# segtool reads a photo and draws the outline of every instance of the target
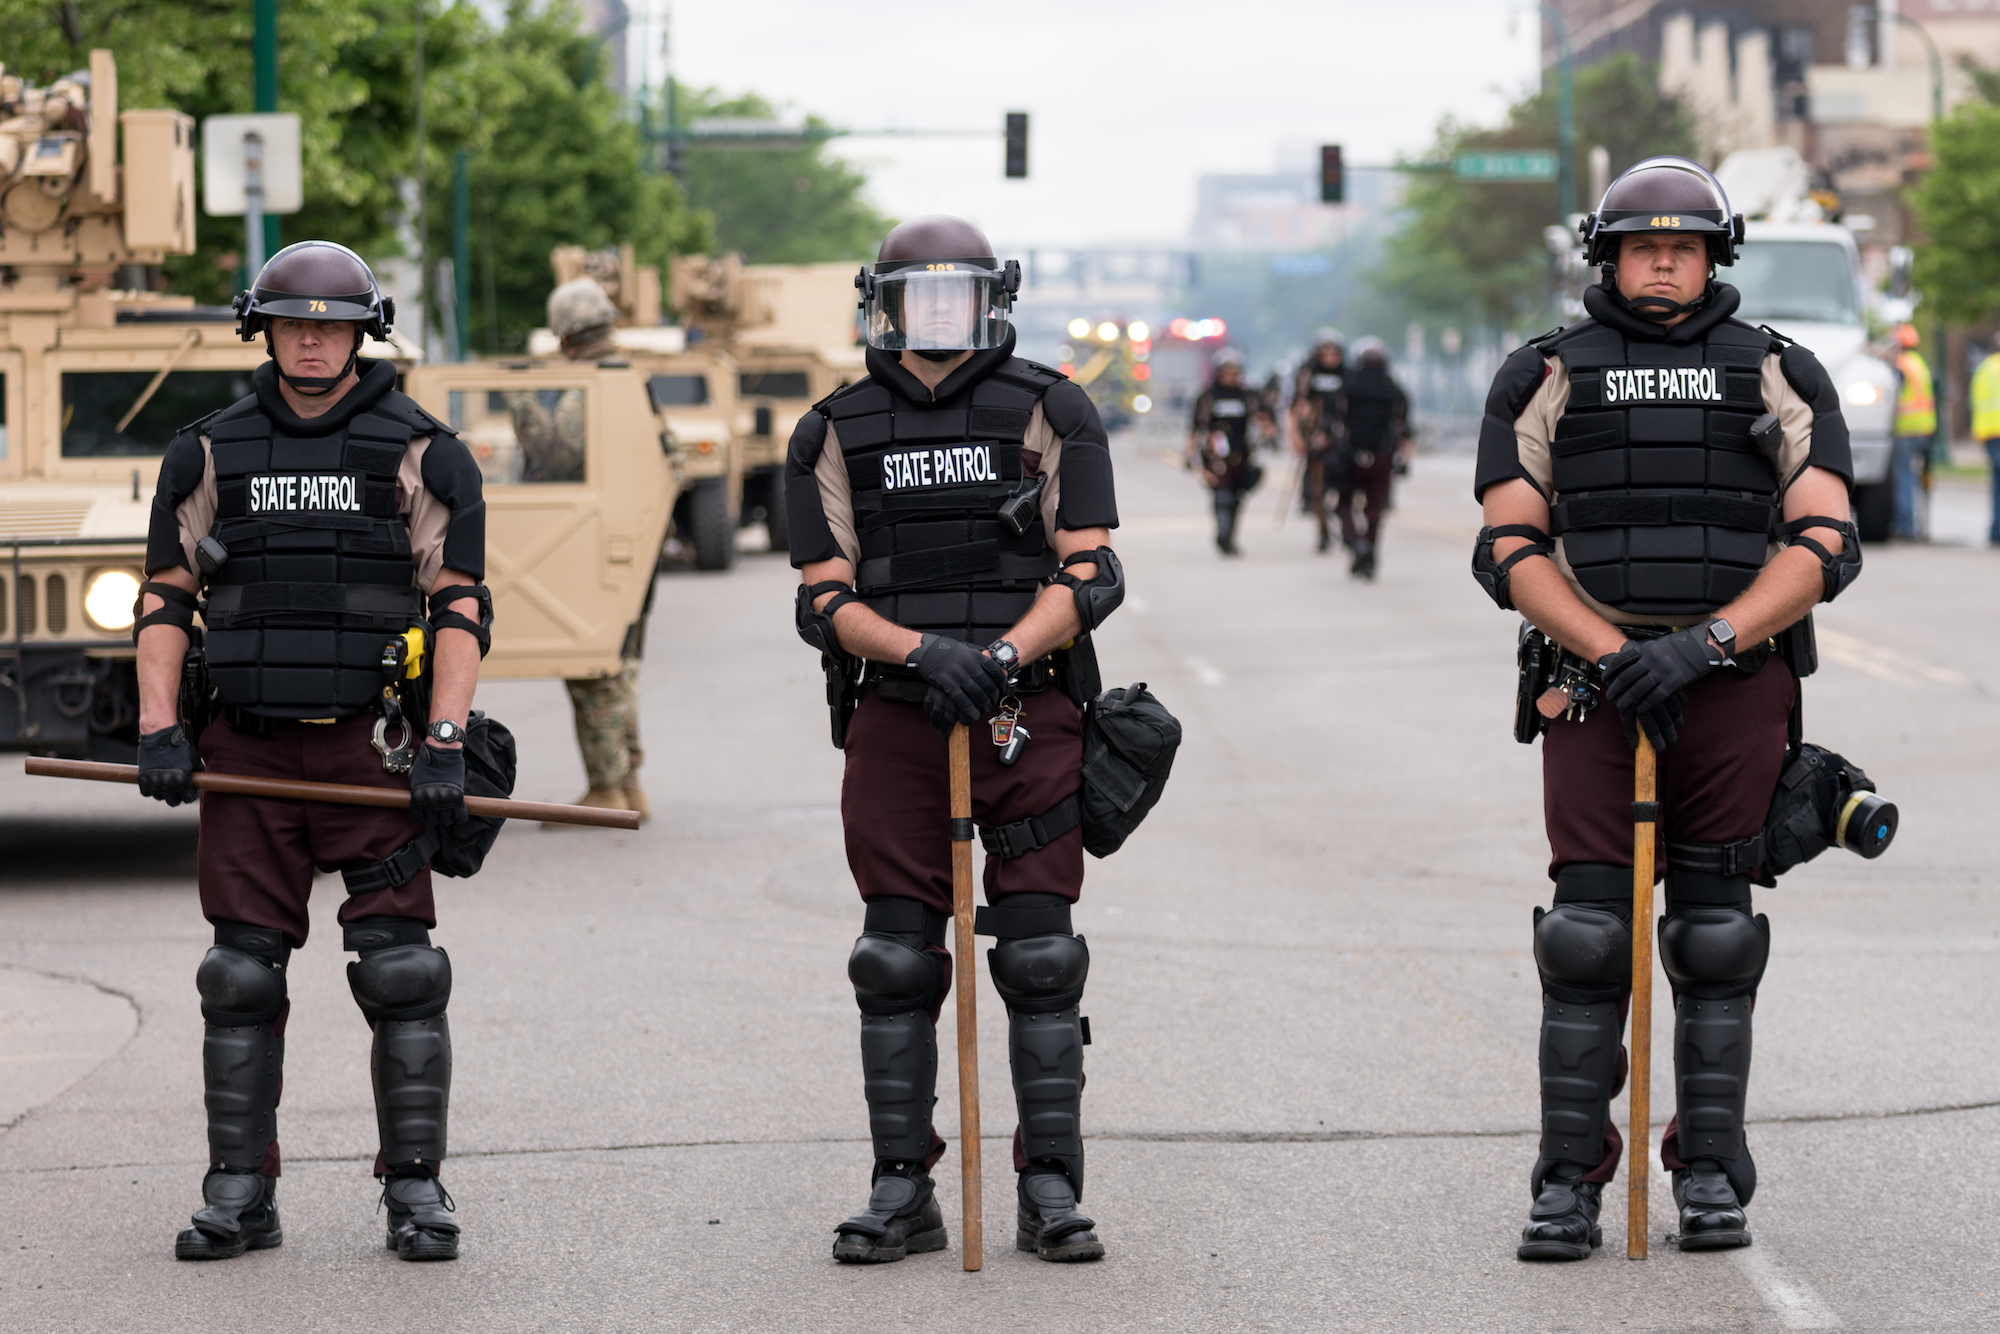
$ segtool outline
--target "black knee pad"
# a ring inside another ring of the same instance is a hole
[[[1620,1000],[1630,988],[1632,939],[1630,921],[1616,910],[1613,902],[1586,903],[1558,902],[1552,909],[1535,911],[1534,954],[1545,992],[1556,999],[1581,1004]]]
[[[1084,938],[1066,934],[1049,934],[1003,940],[988,951],[989,967],[995,985],[1011,1012],[1026,1014],[1054,1013],[1078,1006],[1088,974],[1089,952]]]
[[[1702,999],[1724,999],[1753,993],[1765,971],[1769,950],[1769,919],[1732,907],[1677,907],[1661,920],[1659,937],[1661,964],[1678,993]]]
[[[857,938],[847,968],[859,1008],[864,1014],[887,1015],[930,1009],[941,992],[942,958],[892,935],[869,932]]]
[[[361,950],[361,958],[347,967],[350,989],[359,1007],[370,1021],[412,1021],[432,1018],[446,1011],[453,981],[448,956],[443,950],[429,944],[428,929],[412,919],[376,917],[345,925],[344,935],[347,948]]]
[[[280,930],[221,920],[215,924],[215,946],[209,950],[197,969],[196,984],[206,1022],[223,1027],[239,1027],[274,1022],[287,996],[285,968],[291,949]]]

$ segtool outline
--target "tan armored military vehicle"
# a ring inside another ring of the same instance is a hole
[[[549,360],[436,364],[414,367],[405,377],[406,392],[460,434],[477,460],[484,479],[487,532],[487,582],[496,603],[492,650],[482,666],[482,679],[616,675],[628,636],[636,635],[680,487],[678,456],[654,414],[642,375],[625,361],[573,363],[559,357]]]
[[[736,530],[744,496],[743,456],[736,430],[738,368],[725,349],[682,328],[660,325],[660,286],[657,268],[636,265],[631,245],[596,251],[570,246],[555,248],[550,259],[557,284],[588,276],[602,285],[621,314],[612,338],[642,376],[660,431],[674,444],[682,486],[674,506],[672,534],[692,552],[697,569],[724,570],[734,563]],[[559,356],[560,342],[550,330],[536,329],[529,339],[529,353],[542,358]]]
[[[159,459],[179,428],[250,393],[250,372],[267,357],[263,347],[239,341],[229,309],[197,307],[190,298],[117,288],[114,280],[195,248],[194,121],[172,110],[118,111],[116,66],[110,51],[92,51],[88,69],[39,89],[0,68],[0,272],[12,276],[0,290],[0,653],[0,748],[130,762],[136,742],[137,696],[130,631]],[[368,355],[393,354],[377,343]]]
[[[763,518],[773,551],[789,548],[784,503],[783,463],[790,434],[797,421],[816,401],[864,374],[862,349],[856,339],[855,263],[745,265],[734,255],[718,260],[703,256],[675,257],[672,274],[674,306],[688,328],[725,347],[739,366],[735,435],[743,458],[743,524]]]

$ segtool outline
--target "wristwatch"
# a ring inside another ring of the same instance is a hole
[[[1017,648],[1010,642],[1003,639],[995,641],[987,647],[992,658],[1006,669],[1010,677],[1020,662],[1020,655]]]
[[[427,731],[428,736],[439,743],[447,745],[464,742],[466,729],[449,719],[442,719],[431,724]]]
[[[1720,649],[1725,660],[1733,659],[1736,646],[1736,632],[1727,620],[1717,616],[1707,623],[1706,629],[1709,636]]]

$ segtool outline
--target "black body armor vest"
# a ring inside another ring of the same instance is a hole
[[[1570,398],[1552,439],[1553,502],[1552,533],[1563,537],[1564,553],[1580,585],[1599,603],[1635,614],[1684,615],[1712,612],[1745,591],[1761,569],[1778,519],[1775,465],[1749,440],[1750,425],[1766,410],[1760,385],[1764,358],[1782,347],[1772,335],[1725,317],[1737,305],[1734,288],[1715,286],[1710,306],[1686,322],[1700,331],[1666,339],[1592,287],[1585,304],[1597,318],[1560,333],[1538,346],[1561,357],[1568,369]]]
[[[1311,403],[1316,413],[1317,429],[1331,432],[1340,425],[1340,408],[1339,399],[1344,387],[1346,372],[1345,367],[1328,370],[1315,362],[1308,365],[1294,393]]]
[[[881,375],[841,391],[819,405],[837,433],[852,492],[860,554],[855,590],[871,609],[897,625],[986,645],[1010,630],[1032,606],[1042,584],[1059,570],[1042,522],[1038,480],[1021,455],[1035,404],[1064,377],[1034,363],[1007,356],[992,371],[943,403],[916,402],[892,390]],[[1019,532],[1000,513],[1009,501],[1026,526]]]
[[[1363,366],[1345,379],[1346,404],[1345,423],[1349,445],[1355,450],[1386,452],[1394,442],[1391,434],[1396,420],[1399,391],[1387,371]]]
[[[393,387],[393,366],[375,362],[386,375],[372,372],[344,401],[323,418],[278,422],[255,395],[193,428],[209,436],[219,502],[211,534],[228,552],[226,563],[207,576],[204,653],[212,682],[225,703],[254,714],[285,718],[336,718],[366,711],[381,697],[383,648],[423,618],[425,599],[413,583],[415,571],[406,520],[397,511],[396,479],[411,438],[443,429]]]
[[[1229,444],[1229,457],[1234,460],[1248,457],[1248,429],[1252,406],[1252,393],[1247,387],[1227,388],[1213,384],[1208,391],[1210,402],[1208,432],[1224,432]]]

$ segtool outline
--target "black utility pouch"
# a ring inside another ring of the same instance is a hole
[[[406,882],[426,866],[441,875],[462,878],[477,874],[506,820],[474,815],[456,825],[427,829],[383,861],[340,868],[349,896],[388,889]],[[463,747],[466,765],[466,795],[474,797],[511,798],[517,775],[516,743],[510,731],[478,710],[470,712]]]
[[[1084,725],[1081,812],[1085,850],[1100,859],[1116,851],[1144,819],[1161,796],[1183,734],[1180,724],[1141,682],[1128,687],[1110,689],[1095,697],[1086,712]]]

